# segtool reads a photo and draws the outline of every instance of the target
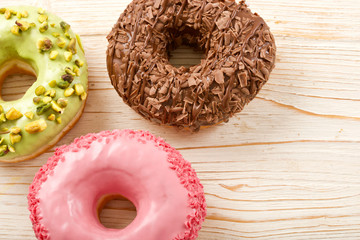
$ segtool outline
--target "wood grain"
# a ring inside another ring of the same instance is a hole
[[[277,65],[269,81],[255,100],[241,113],[232,118],[228,123],[205,129],[196,134],[167,127],[158,126],[143,119],[123,103],[110,84],[105,65],[106,36],[122,11],[130,1],[50,0],[0,0],[0,6],[23,4],[36,4],[54,12],[68,21],[77,33],[81,34],[89,65],[89,100],[80,122],[57,145],[70,143],[74,138],[90,132],[119,128],[146,129],[161,137],[178,149],[197,171],[205,189],[208,206],[208,215],[198,239],[203,240],[224,239],[228,240],[243,239],[360,239],[360,76],[357,72],[360,66],[360,2],[356,0],[288,1],[248,0],[248,5],[265,19],[275,35],[278,49]],[[52,154],[52,150],[33,160],[17,164],[0,164],[0,239],[34,239],[27,207],[27,192],[34,175]],[[124,200],[112,201],[104,212],[103,222],[109,226],[118,226],[121,222],[134,216],[134,208]],[[3,94],[7,99],[18,98],[32,83],[27,77],[9,77],[3,87]],[[184,64],[197,58],[190,50],[180,49],[175,52],[173,58],[174,64]]]

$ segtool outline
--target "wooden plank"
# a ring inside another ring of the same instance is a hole
[[[120,128],[145,129],[163,138],[179,150],[197,171],[205,189],[208,208],[208,215],[198,239],[204,240],[267,239],[360,239],[360,76],[357,72],[360,65],[360,2],[356,0],[279,1],[255,0],[247,1],[251,8],[265,18],[275,35],[278,49],[276,67],[269,81],[255,100],[227,123],[205,129],[195,134],[157,125],[146,121],[124,104],[111,85],[107,75],[105,56],[107,42],[105,37],[130,0],[91,1],[87,0],[70,1],[42,0],[0,0],[0,6],[26,4],[42,6],[60,15],[81,35],[89,65],[89,100],[80,122],[57,145],[69,144],[73,139],[89,132]],[[0,239],[34,239],[26,199],[28,188],[35,174],[53,152],[51,150],[34,160],[17,164],[0,164]],[[119,226],[133,217],[135,210],[128,201],[118,200],[110,203],[103,213],[103,223],[108,226]],[[31,77],[9,77],[3,86],[2,95],[11,99],[20,97],[31,84]],[[172,61],[175,65],[200,58],[183,47],[175,51]]]

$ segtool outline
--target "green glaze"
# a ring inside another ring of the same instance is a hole
[[[1,135],[4,139],[0,146],[5,144],[14,147],[15,152],[9,152],[5,155],[0,157],[0,161],[13,161],[35,153],[50,143],[54,144],[55,137],[61,134],[65,127],[72,123],[75,117],[82,109],[84,102],[75,94],[69,97],[64,97],[64,89],[56,87],[52,88],[48,85],[51,81],[55,80],[59,82],[65,73],[65,68],[75,66],[75,60],[79,59],[85,63],[80,69],[79,76],[74,76],[74,81],[69,85],[72,87],[76,84],[82,84],[86,92],[88,87],[88,77],[87,66],[84,54],[79,37],[73,33],[71,29],[68,32],[70,36],[66,36],[60,25],[63,20],[56,16],[46,11],[44,12],[48,17],[49,29],[42,33],[39,30],[41,24],[38,20],[39,15],[38,8],[29,6],[17,6],[15,7],[5,7],[18,12],[28,11],[28,17],[19,19],[27,22],[37,24],[29,29],[16,35],[11,32],[11,28],[15,25],[16,20],[19,20],[15,14],[10,19],[6,19],[4,14],[0,14],[0,75],[3,74],[5,67],[9,66],[9,62],[16,60],[31,66],[37,76],[37,80],[27,91],[21,99],[14,101],[7,101],[0,100],[0,105],[2,106],[5,113],[13,107],[24,115],[20,119],[14,120],[9,120],[0,124]],[[40,116],[36,114],[36,109],[39,105],[34,104],[33,98],[37,97],[34,90],[41,85],[47,90],[54,89],[56,92],[55,102],[58,98],[64,98],[68,100],[67,106],[62,114],[57,113],[51,109]],[[47,37],[54,43],[52,49],[59,53],[55,60],[50,60],[49,56],[50,52],[40,52],[37,47],[38,40]],[[31,134],[25,131],[25,126],[29,123],[43,118],[47,124],[47,128],[42,132]],[[11,145],[10,140],[10,134],[2,132],[2,129],[10,129],[13,127],[20,127],[22,137],[20,142]],[[64,57],[64,53],[72,37],[76,39],[76,49],[77,53],[73,56],[71,61],[67,62]],[[55,32],[66,40],[66,46],[62,49],[56,45],[56,38],[51,34]],[[47,119],[50,114],[55,114],[56,118],[61,117],[61,124]],[[31,120],[24,116],[26,112],[33,112],[35,117]],[[55,23],[55,28],[50,25]]]

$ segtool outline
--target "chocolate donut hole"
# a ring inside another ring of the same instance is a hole
[[[201,60],[206,57],[206,52],[204,48],[199,47],[198,43],[194,41],[194,36],[198,38],[199,32],[194,30],[186,28],[186,31],[179,32],[175,29],[172,30],[174,36],[174,40],[168,43],[168,53],[169,61],[171,65],[177,68],[184,67],[188,69],[193,66],[201,64]]]
[[[205,55],[204,51],[198,49],[190,46],[189,45],[181,44],[182,45],[176,47],[175,49],[169,50],[169,61],[171,65],[177,68],[179,68],[183,67],[187,69],[188,69],[193,66],[198,65],[200,64],[201,60],[202,59],[203,59]]]

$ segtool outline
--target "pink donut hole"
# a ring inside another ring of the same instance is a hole
[[[105,195],[98,201],[97,206],[97,212],[98,218],[100,222],[104,227],[112,229],[124,229],[133,222],[137,215],[137,210],[134,204],[128,199],[122,195],[118,194],[112,195]]]

